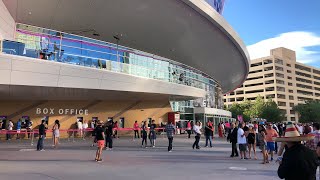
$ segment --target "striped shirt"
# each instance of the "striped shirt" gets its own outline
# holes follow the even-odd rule
[[[169,138],[173,137],[173,136],[175,129],[174,125],[172,124],[167,124],[166,127],[167,137]]]

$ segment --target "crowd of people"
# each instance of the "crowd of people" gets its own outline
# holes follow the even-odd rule
[[[237,122],[222,122],[217,125],[219,137],[227,139],[231,144],[231,158],[238,157],[242,160],[254,159],[258,159],[257,153],[262,153],[262,164],[267,164],[273,161],[279,162],[278,174],[280,178],[291,179],[295,179],[299,177],[309,180],[315,178],[316,170],[318,166],[318,157],[320,157],[320,127],[319,123],[309,123],[304,124],[298,123],[259,123],[255,121],[251,122]],[[101,155],[103,149],[111,150],[113,147],[113,138],[118,138],[118,124],[112,120],[107,122],[99,121],[91,122],[92,134],[92,146],[97,145],[97,150],[95,159],[98,163],[102,161]],[[205,138],[205,147],[213,148],[214,127],[213,122],[209,121],[204,125],[199,121],[188,121],[183,129],[187,132],[189,139],[193,133],[195,139],[192,145],[192,149],[200,149],[200,140],[203,133]],[[150,147],[155,147],[158,130],[155,121],[153,119],[148,123],[144,120],[139,127],[137,120],[133,125],[134,138],[141,138],[141,146],[145,149],[148,145],[148,138],[150,143]],[[161,128],[163,128],[160,132],[166,133],[168,140],[168,152],[172,152],[173,146],[173,139],[179,128],[180,127],[169,121],[166,125],[162,123]],[[38,130],[38,135],[37,151],[44,151],[43,145],[48,127],[45,120],[42,120]],[[60,123],[57,119],[52,126],[53,147],[57,148],[60,136]],[[88,128],[87,121],[77,122],[78,127],[81,127],[78,132],[80,137],[85,137],[86,131],[82,130]],[[13,130],[14,126],[14,122],[10,121],[7,126],[7,130]],[[20,131],[22,122],[18,121],[16,125],[17,133]],[[9,132],[6,136],[7,140],[11,140],[11,135]],[[32,123],[27,126],[32,128]],[[17,134],[17,138],[21,137]]]
[[[320,125],[317,123],[309,124],[277,123],[279,124],[269,123],[258,124],[257,122],[249,123],[241,123],[237,122],[235,123],[231,123],[230,128],[228,132],[227,139],[231,144],[231,153],[230,157],[239,157],[238,148],[240,153],[240,160],[252,159],[252,152],[256,161],[257,159],[257,151],[256,146],[260,149],[263,157],[262,164],[267,164],[271,161],[274,161],[274,157],[277,155],[278,157],[276,161],[279,162],[278,175],[281,179],[292,180],[304,179],[307,180],[314,180],[316,177],[316,171],[319,164],[320,150],[320,130],[319,132]]]

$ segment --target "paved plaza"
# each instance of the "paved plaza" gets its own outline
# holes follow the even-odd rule
[[[256,179],[271,180],[278,179],[277,174],[277,169],[278,165],[274,162],[267,165],[261,165],[261,154],[258,153],[259,160],[241,160],[238,158],[230,159],[230,144],[221,139],[215,139],[214,144],[214,148],[202,148],[198,151],[191,148],[194,138],[188,139],[182,135],[174,139],[174,148],[172,153],[167,152],[167,139],[162,137],[158,137],[155,148],[141,148],[140,144],[140,140],[133,141],[129,138],[114,139],[114,149],[111,151],[103,151],[103,162],[99,163],[95,162],[94,158],[96,147],[90,147],[90,140],[84,141],[76,138],[75,142],[66,140],[62,140],[59,148],[53,150],[51,140],[46,140],[45,145],[46,151],[42,152],[34,151],[35,146],[30,146],[30,141],[18,141],[14,140],[7,142],[2,140],[0,146],[0,180],[42,180],[46,179],[67,180],[78,180],[97,179],[120,180],[124,179],[137,180],[145,179],[148,180],[190,180],[199,179],[258,180]],[[202,140],[200,146],[205,146]]]

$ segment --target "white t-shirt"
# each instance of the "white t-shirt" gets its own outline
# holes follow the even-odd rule
[[[78,121],[77,123],[78,129],[82,129],[82,122]]]
[[[83,130],[84,129],[88,128],[88,124],[87,123],[83,123],[82,128],[83,126]]]
[[[298,126],[299,133],[302,134],[303,132],[303,126]]]
[[[199,134],[201,134],[201,130],[200,132],[201,127],[196,125],[195,124],[193,128],[194,132],[195,132]]]
[[[10,122],[9,121],[8,130],[13,130],[13,124],[14,123]]]
[[[242,128],[239,128],[237,134],[238,132],[238,138],[237,136],[238,139],[237,140],[238,144],[246,144],[247,143],[246,138],[246,136],[240,137],[245,134],[244,133],[244,132]]]

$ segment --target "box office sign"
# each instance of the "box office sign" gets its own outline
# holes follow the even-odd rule
[[[82,109],[62,108],[58,109],[52,108],[36,108],[36,114],[39,115],[88,115],[88,109]]]

